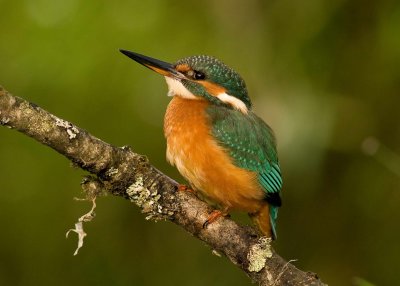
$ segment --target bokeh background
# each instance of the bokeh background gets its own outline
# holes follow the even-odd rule
[[[295,259],[297,267],[315,272],[329,285],[378,285],[397,285],[399,281],[400,199],[400,1],[327,0],[292,1],[280,0],[166,1],[30,0],[12,1],[0,0],[0,84],[15,95],[28,99],[60,117],[69,120],[100,138],[117,146],[130,145],[137,152],[147,155],[153,164],[173,178],[182,181],[178,173],[165,162],[165,144],[162,131],[163,115],[169,100],[163,78],[135,63],[119,53],[118,48],[129,49],[171,62],[188,55],[207,54],[216,56],[241,73],[246,82],[257,113],[275,129],[284,178],[283,206],[280,212],[276,250],[287,259]],[[0,127],[0,285],[252,285],[246,276],[225,259],[214,256],[209,248],[170,222],[146,222],[137,208],[126,200],[109,196],[98,199],[97,218],[86,226],[88,236],[78,256],[73,256],[77,241],[75,235],[65,240],[65,233],[79,217],[90,209],[90,203],[74,201],[73,197],[82,196],[79,183],[85,173],[70,166],[68,161],[55,152],[12,130]]]

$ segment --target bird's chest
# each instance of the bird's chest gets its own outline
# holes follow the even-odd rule
[[[200,181],[204,176],[204,165],[207,164],[207,150],[211,149],[210,142],[210,130],[205,110],[208,104],[205,100],[189,100],[178,97],[174,97],[171,101],[167,109],[164,122],[164,132],[167,142],[167,159],[172,165],[176,166],[180,173],[194,185],[200,188]]]

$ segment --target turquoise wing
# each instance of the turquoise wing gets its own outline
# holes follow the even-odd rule
[[[280,191],[282,187],[282,178],[278,159],[277,155],[275,138],[272,130],[266,123],[251,111],[246,115],[236,110],[217,106],[210,106],[207,111],[212,124],[212,134],[222,146],[228,150],[236,165],[242,168],[258,173],[258,180],[265,192],[265,199],[270,205],[270,215],[274,235],[275,231],[278,208],[281,204]]]

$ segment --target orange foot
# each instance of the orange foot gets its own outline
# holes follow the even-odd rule
[[[225,217],[230,215],[226,212],[228,211],[214,210],[209,214],[209,215],[207,219],[203,224],[203,228],[207,228],[207,226],[215,221],[220,217]]]
[[[185,191],[193,193],[195,193],[195,191],[187,186],[182,184],[179,184],[177,190],[180,191]]]

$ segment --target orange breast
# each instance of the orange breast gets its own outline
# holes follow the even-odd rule
[[[234,165],[226,150],[219,146],[210,133],[211,128],[205,110],[209,103],[204,100],[195,100],[185,99],[175,96],[170,103],[166,113],[164,125],[164,131],[167,142],[167,159],[171,164],[176,166],[179,171],[190,183],[195,189],[200,191],[210,198],[228,209],[237,209],[252,213],[256,212],[260,209],[262,205],[263,192],[257,181],[257,174],[238,167]]]

